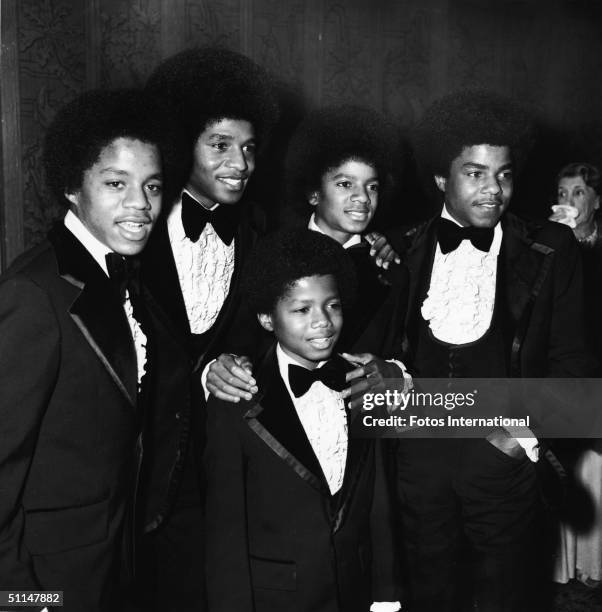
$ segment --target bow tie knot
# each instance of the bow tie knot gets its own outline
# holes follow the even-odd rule
[[[205,208],[193,198],[185,192],[182,195],[182,224],[186,235],[192,242],[196,242],[203,231],[207,223],[211,225],[224,244],[230,245],[236,232],[240,216],[239,205],[221,205],[216,209],[212,211]]]
[[[105,257],[109,277],[119,294],[123,303],[125,300],[126,289],[132,297],[140,295],[140,259],[133,257],[125,257],[114,252],[110,252]]]
[[[298,398],[305,394],[315,382],[320,381],[326,386],[336,391],[341,391],[346,387],[345,372],[331,359],[322,367],[311,370],[305,368],[294,364],[289,364],[289,383],[294,396]]]
[[[456,250],[462,241],[466,239],[470,241],[474,247],[484,252],[488,252],[493,241],[494,233],[494,229],[469,226],[465,227],[460,226],[444,218],[440,218],[437,229],[437,236],[440,247],[443,254]]]

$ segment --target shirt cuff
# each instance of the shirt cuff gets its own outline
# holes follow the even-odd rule
[[[207,400],[210,394],[209,390],[207,388],[207,379],[210,366],[217,361],[217,359],[213,359],[206,365],[202,372],[201,377],[201,382],[205,397],[205,400]]]
[[[413,388],[413,384],[412,377],[405,366],[401,361],[394,359],[388,359],[386,363],[391,363],[397,365],[401,371],[404,379],[404,387],[402,393],[407,393]]]
[[[401,610],[401,606],[400,602],[374,602],[370,608],[370,612],[396,612]]]
[[[529,428],[520,426],[516,427],[508,426],[504,428],[520,445],[524,449],[527,456],[532,462],[537,462],[539,458],[539,444],[537,439]]]

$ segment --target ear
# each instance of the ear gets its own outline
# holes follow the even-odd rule
[[[438,175],[435,175],[434,178],[435,183],[438,189],[444,193],[445,193],[446,185],[446,178],[442,176]]]
[[[268,331],[273,332],[274,328],[273,327],[272,318],[270,314],[262,313],[257,314],[257,318],[260,324],[264,329]]]
[[[310,194],[308,200],[309,204],[313,206],[317,206],[320,200],[320,197],[319,192],[315,191]]]
[[[599,194],[596,198],[595,202],[594,209],[595,210],[599,209],[600,205],[600,198]]]

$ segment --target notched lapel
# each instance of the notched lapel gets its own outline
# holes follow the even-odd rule
[[[107,370],[112,379],[134,408],[137,402],[137,370],[135,349],[126,315],[117,296],[113,291],[108,278],[85,248],[62,224],[58,224],[49,235],[49,240],[53,244],[57,258],[59,275],[79,290],[69,310],[70,315]]]

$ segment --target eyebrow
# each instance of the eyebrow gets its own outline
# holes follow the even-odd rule
[[[462,168],[466,168],[468,167],[486,170],[490,168],[490,166],[469,161],[463,164]],[[510,161],[509,163],[502,165],[498,170],[498,172],[512,167],[512,163]]]
[[[233,135],[216,132],[209,135],[208,138],[210,140],[212,139],[224,141],[228,140],[229,141],[234,140],[235,137]],[[244,140],[245,144],[250,142],[254,142],[255,141],[255,137],[251,137],[245,141]]]
[[[352,179],[357,180],[357,176],[353,175],[354,174],[343,173],[339,173],[335,175],[334,174],[333,179],[348,178]],[[373,175],[375,176],[369,178],[366,182],[374,181],[378,181],[379,179],[377,175]]]
[[[128,176],[131,174],[124,170],[119,169],[111,167],[107,167],[100,170],[100,174],[115,174],[119,176]],[[154,173],[146,179],[150,180],[154,179],[162,180],[163,178],[161,173]]]

